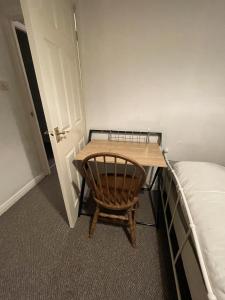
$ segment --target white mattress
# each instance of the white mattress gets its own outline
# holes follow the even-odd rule
[[[211,163],[197,162],[179,162],[174,165],[174,170],[183,188],[196,229],[201,249],[209,278],[214,293],[218,300],[225,300],[225,167]]]

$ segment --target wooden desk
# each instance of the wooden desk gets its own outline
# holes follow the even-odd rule
[[[120,154],[130,158],[136,161],[141,165],[147,167],[157,167],[154,177],[150,186],[148,189],[150,193],[153,186],[161,168],[167,167],[164,157],[160,148],[159,144],[155,143],[140,143],[124,141],[95,140],[94,140],[92,140],[76,155],[75,159],[78,163],[77,168],[85,158],[89,155],[101,152],[108,152]],[[83,178],[80,196],[79,217],[82,213],[83,199],[84,193],[85,181]],[[153,213],[155,217],[156,223],[150,224],[140,221],[136,222],[138,224],[150,226],[157,226],[157,214],[153,208]],[[106,161],[110,163],[109,159]]]
[[[160,147],[157,143],[150,143],[148,144],[144,143],[126,142],[102,140],[92,140],[79,152],[75,159],[78,161],[82,161],[84,159],[89,155],[100,152],[108,152],[120,154],[130,158],[136,161],[143,166],[153,166],[163,168],[167,166],[162,153]]]

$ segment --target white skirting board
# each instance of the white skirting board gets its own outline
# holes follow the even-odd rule
[[[17,192],[7,200],[1,205],[0,206],[0,215],[1,215],[5,212],[14,204],[22,197],[34,187],[47,175],[43,173],[42,173],[40,174],[34,178],[24,186]]]

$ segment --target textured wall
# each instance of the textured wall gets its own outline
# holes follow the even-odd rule
[[[169,149],[169,157],[172,159],[213,161],[225,164],[225,141],[223,133],[225,125],[225,0],[192,0],[188,1],[180,0],[163,1],[143,0],[138,1],[130,0],[77,0],[77,8],[83,81],[87,115],[87,128],[148,129],[164,130],[164,143]]]

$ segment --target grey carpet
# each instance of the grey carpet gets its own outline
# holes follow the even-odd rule
[[[89,217],[84,216],[80,217],[74,229],[69,229],[56,173],[53,169],[53,174],[47,177],[36,187],[0,217],[0,298],[5,300],[12,299],[46,299],[63,300],[82,299],[86,300],[103,299],[158,299],[176,299],[172,273],[165,235],[162,229],[158,231],[154,228],[137,226],[137,249],[132,248],[125,233],[121,227],[98,223],[93,239],[88,238]],[[152,218],[150,206],[146,195],[142,195],[139,216],[149,222]]]

